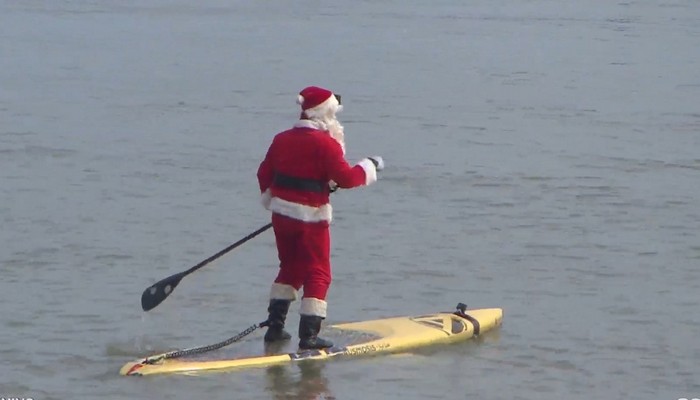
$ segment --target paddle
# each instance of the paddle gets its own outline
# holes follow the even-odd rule
[[[148,311],[156,307],[168,297],[184,277],[203,267],[212,261],[218,258],[265,231],[269,229],[273,224],[269,223],[243,238],[227,247],[196,265],[187,270],[168,277],[156,283],[145,290],[142,295],[141,300],[142,307],[144,311]]]

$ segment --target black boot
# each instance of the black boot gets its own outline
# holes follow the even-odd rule
[[[304,350],[309,349],[322,349],[332,347],[333,343],[327,340],[317,337],[321,327],[321,323],[324,318],[317,316],[301,315],[299,329],[299,348]]]
[[[263,340],[268,343],[273,342],[277,342],[291,339],[291,335],[284,330],[285,321],[291,302],[290,300],[272,299],[269,304],[268,310],[269,314],[268,319],[268,327]]]

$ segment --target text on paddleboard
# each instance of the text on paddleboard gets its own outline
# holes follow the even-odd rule
[[[342,354],[344,354],[352,356],[359,355],[367,354],[379,351],[384,350],[390,347],[390,345],[383,343],[384,344],[372,345],[366,345],[354,348],[348,349]]]

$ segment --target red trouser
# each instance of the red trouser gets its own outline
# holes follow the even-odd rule
[[[303,297],[325,300],[331,281],[330,250],[330,232],[329,223],[325,221],[309,223],[272,213],[272,221],[280,263],[280,270],[274,283],[289,285],[298,290],[303,286],[304,290]]]

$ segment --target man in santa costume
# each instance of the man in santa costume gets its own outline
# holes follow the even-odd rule
[[[280,263],[279,272],[271,287],[269,307],[268,328],[264,338],[265,342],[276,342],[290,339],[291,335],[283,329],[291,301],[296,300],[298,291],[303,287],[303,294],[300,308],[299,349],[322,349],[334,345],[329,341],[318,337],[322,321],[327,315],[326,297],[331,281],[330,248],[330,234],[329,225],[332,219],[332,208],[329,202],[329,194],[337,188],[352,188],[374,183],[377,179],[377,171],[382,170],[385,164],[379,156],[364,158],[352,167],[345,159],[344,129],[335,117],[342,108],[339,96],[326,89],[313,86],[304,89],[299,93],[298,102],[301,106],[300,118],[291,129],[278,133],[274,138],[257,172],[263,206],[272,212],[272,221]]]

